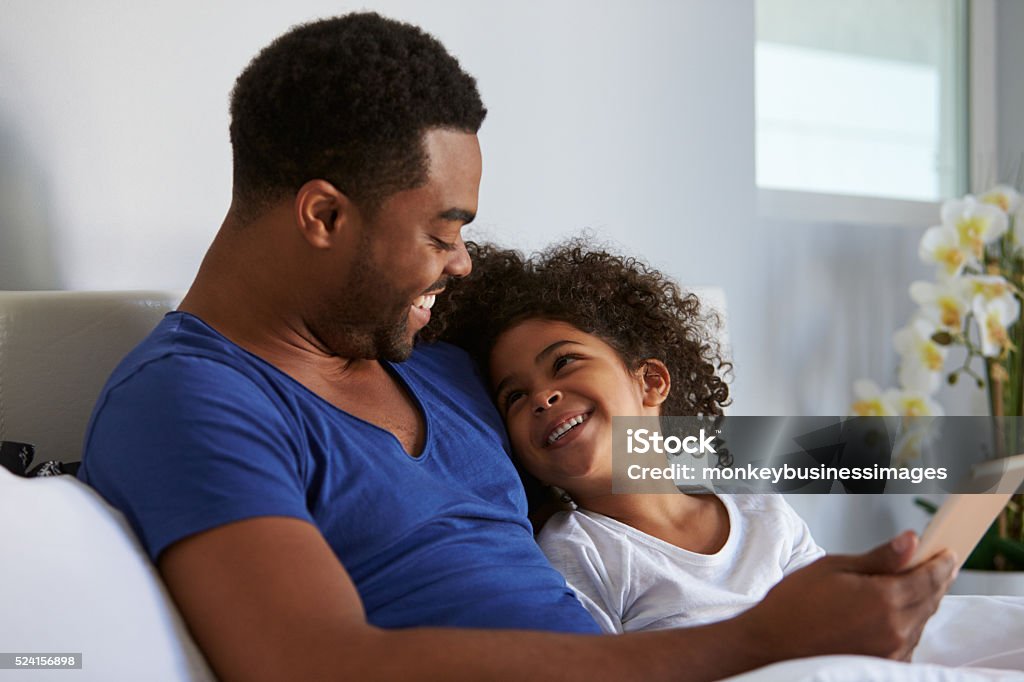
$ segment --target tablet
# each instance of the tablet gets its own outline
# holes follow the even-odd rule
[[[1024,482],[1024,454],[980,463],[972,469],[972,482],[978,489],[994,491],[983,493],[951,494],[934,515],[924,532],[908,568],[915,566],[945,549],[953,550],[958,560],[958,567],[962,566],[971,552],[1012,496]]]

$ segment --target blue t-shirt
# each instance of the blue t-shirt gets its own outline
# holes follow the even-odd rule
[[[384,365],[406,388],[425,416],[426,436],[422,455],[411,458],[392,434],[336,408],[275,367],[235,345],[193,315],[173,312],[116,368],[99,399],[89,426],[79,477],[124,512],[154,561],[168,545],[193,534],[240,519],[270,515],[300,518],[316,525],[354,581],[371,624],[389,628],[425,625],[597,632],[598,628],[536,545],[525,512],[525,497],[507,450],[504,430],[472,363],[463,352],[447,344],[419,346],[406,363]]]

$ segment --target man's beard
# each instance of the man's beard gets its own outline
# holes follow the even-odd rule
[[[373,359],[399,362],[407,360],[413,351],[415,337],[408,331],[410,307],[414,298],[428,291],[444,289],[448,278],[443,276],[423,291],[405,294],[392,287],[387,273],[367,260],[359,263],[334,299],[325,301],[312,319],[306,323],[318,340],[337,356],[349,359]]]
[[[308,321],[309,330],[335,355],[348,359],[374,359],[398,362],[408,359],[413,350],[413,339],[408,331],[409,300],[389,305],[386,310],[382,307],[385,301],[401,301],[402,295],[389,287],[383,278],[360,276],[371,274],[364,270],[354,275],[335,300],[324,302],[314,319]]]

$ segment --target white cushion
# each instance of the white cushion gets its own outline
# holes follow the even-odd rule
[[[5,652],[82,653],[82,670],[0,671],[0,679],[61,680],[133,680],[202,681],[215,679],[187,630],[156,571],[135,538],[125,518],[89,487],[69,476],[23,480],[0,467],[0,543],[3,567],[0,576],[0,649]]]

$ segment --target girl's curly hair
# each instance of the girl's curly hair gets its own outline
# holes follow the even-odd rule
[[[466,349],[487,375],[490,352],[500,334],[523,320],[541,318],[565,322],[599,337],[616,350],[629,370],[638,370],[646,359],[657,358],[666,364],[672,377],[672,389],[661,410],[662,415],[721,415],[730,398],[725,378],[733,365],[724,359],[714,334],[722,325],[716,313],[703,310],[697,295],[683,293],[671,279],[635,258],[613,255],[604,250],[589,248],[580,237],[525,258],[521,252],[467,241],[474,269],[466,279],[450,281],[445,297],[440,297],[432,310],[433,322],[420,333],[424,341],[444,340]]]

